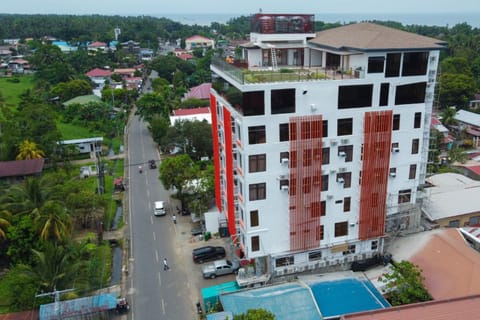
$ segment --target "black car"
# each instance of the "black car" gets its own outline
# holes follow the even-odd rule
[[[207,246],[203,247],[197,248],[192,251],[192,257],[194,262],[197,263],[202,263],[205,261],[221,259],[225,257],[226,253],[224,248],[219,246]]]
[[[149,160],[149,165],[150,169],[156,169],[157,167],[156,162],[155,164],[155,160],[151,159],[153,160]]]

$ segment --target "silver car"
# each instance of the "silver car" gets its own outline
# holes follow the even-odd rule
[[[228,260],[223,259],[221,260],[217,260],[202,267],[202,274],[204,278],[210,278],[214,279],[218,276],[229,274],[237,273],[240,266],[238,260],[233,260],[233,262]]]

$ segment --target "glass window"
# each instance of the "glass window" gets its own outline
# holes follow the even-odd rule
[[[254,210],[250,211],[250,225],[251,227],[255,227],[259,225],[259,217],[258,210]]]
[[[351,198],[349,197],[344,197],[343,206],[343,211],[345,212],[349,212],[351,209]]]
[[[313,261],[320,260],[322,257],[322,252],[320,251],[311,251],[313,252],[309,252],[309,256],[308,257],[309,261]]]
[[[348,135],[352,135],[353,129],[353,119],[351,118],[347,118],[343,119],[338,119],[337,124],[337,135],[339,136]]]
[[[402,76],[409,76],[426,75],[427,69],[429,52],[406,52],[403,56]]]
[[[421,120],[422,114],[421,112],[417,112],[416,114],[415,112],[414,121],[414,128],[420,128],[421,126]]]
[[[417,168],[416,164],[412,164],[411,166],[410,164],[409,175],[409,179],[415,179],[416,175],[416,168]]]
[[[294,263],[294,256],[286,256],[288,257],[284,257],[275,259],[275,265],[276,267],[280,267],[284,266],[293,265]]]
[[[252,251],[258,251],[260,250],[259,245],[259,236],[252,236],[251,239],[251,243]]]
[[[368,66],[367,73],[383,73],[384,69],[384,65],[385,57],[381,56],[376,56],[372,57],[369,57],[368,62]]]
[[[261,200],[266,199],[266,183],[259,183],[255,184],[250,184],[249,187],[249,199],[250,201]]]
[[[328,148],[322,148],[322,164],[329,164],[330,152],[330,148],[326,147]]]
[[[399,130],[400,128],[400,114],[394,114],[393,117],[393,121],[392,130]]]
[[[451,227],[458,228],[460,225],[460,221],[458,220],[451,220],[453,221],[449,221],[449,227]]]
[[[412,142],[412,148],[411,153],[414,154],[418,154],[419,152],[419,139],[413,139]]]
[[[353,158],[353,145],[345,145],[343,146],[339,146],[338,149],[338,156],[344,159],[345,162],[352,162]]]
[[[386,66],[385,73],[385,77],[398,77],[400,74],[400,70],[401,54],[399,53],[388,53],[387,56]]]
[[[271,90],[271,114],[295,113],[295,89],[281,89],[279,90]]]
[[[288,161],[289,157],[289,152],[287,151],[283,152],[280,152],[280,161],[282,164],[282,159],[287,159]]]
[[[389,91],[389,83],[383,83],[381,84],[380,93],[380,98],[379,105],[382,106],[386,106],[388,105]]]
[[[346,220],[345,222],[341,222],[335,223],[335,232],[334,230],[335,237],[346,236],[348,235],[348,223]]]
[[[406,189],[404,190],[400,190],[399,193],[398,198],[398,202],[399,204],[404,203],[409,203],[411,199],[411,191],[410,189]]]
[[[261,172],[266,171],[266,154],[258,154],[256,155],[250,155],[249,158],[249,171],[250,173],[257,172]]]
[[[372,105],[373,85],[353,85],[351,86],[340,86],[338,94],[338,108],[341,109],[354,108],[371,107]]]
[[[328,120],[323,120],[322,123],[322,137],[328,137]]]
[[[287,123],[282,123],[284,124],[279,124],[279,141],[289,141],[289,124]]]
[[[253,126],[248,128],[249,140],[249,144],[258,144],[265,143],[266,141],[266,131],[265,126]]]
[[[324,226],[322,225],[316,227],[316,240],[319,241],[324,239]]]
[[[321,181],[322,183],[321,191],[328,191],[329,184],[328,181],[328,175],[322,175]]]

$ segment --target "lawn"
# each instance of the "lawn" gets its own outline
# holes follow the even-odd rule
[[[98,136],[103,137],[103,133],[98,132],[94,132],[86,128],[71,124],[59,122],[57,121],[56,125],[58,129],[61,133],[64,140],[81,139],[83,138],[98,137]]]
[[[22,75],[24,76],[6,77],[0,77],[0,92],[3,97],[5,104],[8,108],[16,108],[20,100],[20,95],[28,89],[32,89],[34,85],[33,80],[33,76],[29,75]]]

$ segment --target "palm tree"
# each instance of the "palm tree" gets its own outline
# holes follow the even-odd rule
[[[23,184],[15,185],[9,188],[5,194],[0,197],[1,208],[7,210],[13,214],[26,214],[31,213],[35,209],[41,208],[45,202],[49,197],[49,188],[44,181],[44,179],[30,177],[25,180]]]
[[[27,139],[22,142],[19,147],[19,152],[16,158],[18,160],[37,159],[45,157],[45,155],[43,151],[39,149],[36,143]]]
[[[56,242],[64,241],[71,233],[72,225],[71,217],[60,202],[51,200],[47,202],[39,209],[34,209],[35,216],[34,221],[36,229],[39,231],[40,237],[43,241],[53,240]]]
[[[6,239],[7,237],[7,230],[10,225],[10,223],[11,213],[7,210],[4,210],[0,211],[0,239]]]
[[[447,107],[441,112],[441,116],[442,122],[444,125],[448,127],[453,126],[456,124],[456,120],[455,117],[457,113],[456,109],[453,105],[452,107]]]

